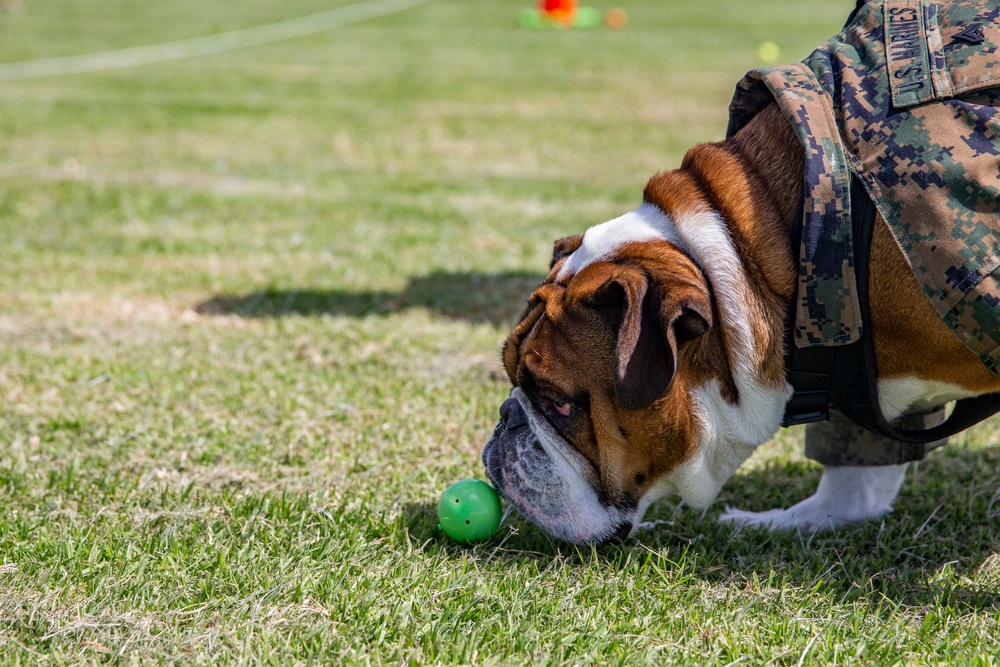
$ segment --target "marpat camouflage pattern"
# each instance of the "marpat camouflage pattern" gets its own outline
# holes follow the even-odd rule
[[[861,6],[844,30],[798,64],[750,71],[738,85],[730,110],[729,135],[737,132],[756,113],[775,100],[796,131],[805,153],[804,210],[795,332],[796,346],[848,344],[858,339],[862,330],[854,277],[849,185],[851,173],[860,178],[905,254],[914,273],[941,317],[992,372],[1000,374],[1000,155],[1000,26],[997,0],[958,0],[933,3],[922,0],[871,1]]]

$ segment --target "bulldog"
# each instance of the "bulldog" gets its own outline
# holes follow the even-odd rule
[[[800,142],[777,105],[772,103],[726,141],[692,147],[677,170],[655,174],[646,184],[641,205],[631,212],[555,243],[550,273],[530,297],[527,308],[503,345],[502,362],[514,389],[500,407],[500,420],[481,454],[488,478],[503,497],[550,535],[574,543],[620,542],[641,525],[645,511],[657,500],[676,494],[688,505],[706,509],[736,469],[778,430],[791,390],[785,371],[785,320],[796,291],[798,267],[792,229],[801,213],[804,162]],[[876,218],[871,245],[869,290],[872,336],[878,371],[878,400],[885,418],[893,419],[913,408],[937,407],[951,400],[1000,391],[1000,380],[950,330],[923,292],[881,214]],[[756,513],[727,508],[719,519],[734,524],[809,531],[880,517],[889,512],[903,480],[906,464],[866,467],[825,467],[816,494],[789,508]]]

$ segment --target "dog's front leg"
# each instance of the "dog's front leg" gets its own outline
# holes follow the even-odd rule
[[[758,512],[750,512],[726,508],[719,521],[735,525],[768,527],[774,530],[796,529],[806,533],[881,517],[889,513],[905,476],[906,464],[895,464],[900,458],[900,442],[873,433],[854,423],[837,411],[831,411],[829,421],[807,424],[805,431],[805,456],[825,466],[816,494],[789,508]],[[893,421],[896,426],[906,429],[925,429],[935,427],[945,420],[945,411],[942,407],[928,410],[909,412]],[[924,445],[924,453],[946,444],[947,438]]]
[[[899,491],[906,473],[906,464],[865,467],[854,466],[842,467],[825,467],[816,494],[786,509],[777,509],[760,512],[750,512],[727,507],[720,517],[721,522],[739,526],[757,526],[777,530],[796,530],[807,533],[884,516],[892,511],[893,502]]]

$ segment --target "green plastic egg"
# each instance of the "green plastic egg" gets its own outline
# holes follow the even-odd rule
[[[490,485],[482,481],[474,479],[468,479],[454,483],[444,492],[438,505],[439,528],[455,541],[463,543],[479,542],[488,539],[497,529],[501,520],[501,507],[499,497]]]

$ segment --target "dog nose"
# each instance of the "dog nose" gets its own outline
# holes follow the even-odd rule
[[[523,427],[528,425],[528,421],[527,416],[520,404],[515,398],[508,398],[502,404],[500,408],[500,420],[508,430],[512,430]]]
[[[620,525],[612,535],[607,539],[606,544],[616,545],[621,544],[628,538],[632,530],[632,523],[627,522]]]
[[[625,541],[632,532],[632,523],[625,522],[616,528],[613,533],[601,540],[601,544],[620,544]]]

